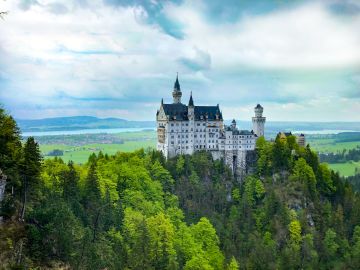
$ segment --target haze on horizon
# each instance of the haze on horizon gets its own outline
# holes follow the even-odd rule
[[[164,1],[148,0],[71,0],[61,1],[39,0],[16,0],[12,1],[0,1],[0,10],[10,11],[4,20],[0,20],[0,104],[16,118],[24,119],[84,115],[122,118],[130,120],[154,120],[162,97],[166,103],[172,102],[171,94],[177,71],[183,94],[182,102],[187,104],[191,90],[196,105],[215,105],[219,103],[225,119],[250,120],[255,105],[260,102],[265,109],[264,113],[269,121],[360,121],[360,0],[289,1],[271,0],[258,1],[216,0],[211,1],[183,0]]]

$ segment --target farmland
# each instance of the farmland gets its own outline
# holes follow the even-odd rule
[[[45,158],[53,158],[48,154],[55,149],[62,151],[64,153],[60,157],[66,162],[70,160],[74,161],[76,163],[82,163],[86,162],[90,154],[94,153],[98,154],[101,150],[105,154],[114,154],[119,151],[128,152],[143,148],[155,147],[156,143],[156,135],[154,131],[148,131],[144,130],[139,132],[126,132],[115,134],[93,134],[71,135],[40,136],[36,138],[40,146],[40,150]]]

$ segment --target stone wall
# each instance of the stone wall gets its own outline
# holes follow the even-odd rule
[[[219,159],[224,158],[224,151],[220,151],[216,150],[217,151],[210,151],[214,160],[221,160]]]
[[[247,152],[249,151],[239,150],[237,152],[237,159],[236,172],[235,174],[238,180],[243,180],[246,175],[246,171],[247,167],[246,160]]]

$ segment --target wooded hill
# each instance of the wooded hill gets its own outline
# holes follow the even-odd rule
[[[296,143],[295,137],[291,136],[286,139],[277,139],[272,143],[260,138],[257,143],[258,160],[255,175],[249,175],[242,183],[235,180],[222,161],[214,161],[207,152],[199,152],[191,156],[180,156],[166,161],[160,153],[152,150],[121,153],[111,156],[100,154],[91,156],[85,165],[66,164],[58,158],[42,160],[37,143],[30,136],[25,144],[21,144],[19,131],[14,120],[0,109],[0,168],[7,178],[5,194],[1,208],[2,223],[0,227],[0,268],[9,269],[192,269],[360,269],[360,195],[354,191],[351,184],[345,182],[324,164],[320,164],[317,156],[309,147],[301,148]]]

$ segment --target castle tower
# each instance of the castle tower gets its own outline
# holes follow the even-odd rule
[[[264,136],[264,127],[266,119],[266,118],[262,116],[263,112],[263,108],[260,104],[256,104],[258,105],[254,108],[255,113],[255,117],[252,117],[253,129],[254,132],[258,137],[263,136]]]
[[[181,103],[181,98],[182,94],[180,86],[178,79],[178,75],[177,74],[176,80],[174,85],[174,89],[172,94],[173,96],[173,103]]]
[[[297,141],[299,146],[303,147],[307,146],[306,145],[305,135],[304,134],[300,134],[299,136],[298,134]]]

